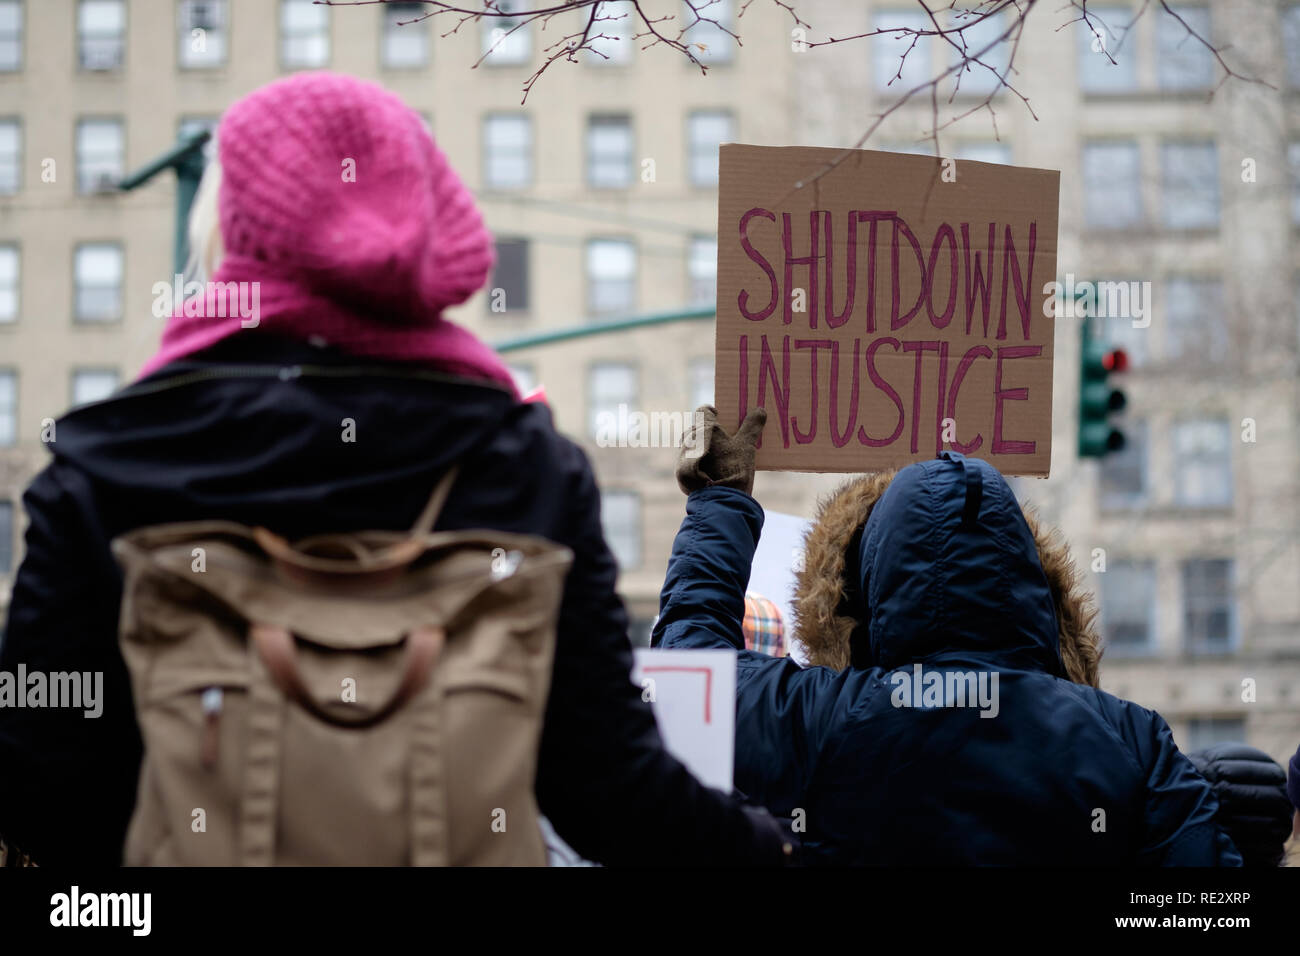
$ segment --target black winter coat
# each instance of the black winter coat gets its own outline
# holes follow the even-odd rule
[[[23,496],[30,522],[0,650],[0,671],[103,671],[103,715],[92,720],[73,710],[0,708],[0,834],[44,865],[75,863],[117,864],[134,801],[141,751],[128,678],[116,644],[122,579],[108,548],[115,535],[149,524],[217,518],[268,527],[290,538],[325,531],[410,528],[437,479],[454,460],[462,472],[438,523],[439,530],[482,528],[537,534],[568,547],[576,554],[563,597],[552,685],[544,726],[536,788],[540,806],[562,837],[587,858],[608,863],[778,862],[780,832],[697,781],[663,748],[651,709],[631,682],[626,613],[615,591],[616,564],[602,536],[597,485],[582,450],[556,433],[546,406],[519,403],[503,389],[393,363],[362,361],[303,344],[240,336],[163,369],[103,402],[73,410],[56,424],[52,461]],[[341,440],[347,419],[354,423],[355,442]]]

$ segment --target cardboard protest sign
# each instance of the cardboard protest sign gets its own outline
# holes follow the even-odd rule
[[[634,653],[633,681],[642,688],[643,698],[651,702],[666,749],[679,759],[703,784],[729,791],[733,788],[734,754],[736,653],[728,650],[668,650],[637,648]]]
[[[945,448],[986,459],[1004,473],[1046,476],[1050,466],[1054,299],[1047,287],[1056,274],[1059,172],[876,151],[729,144],[721,147],[717,283],[716,402],[723,427],[735,427],[750,407],[762,405],[769,415],[757,461],[760,469],[829,472],[875,471],[933,457]]]

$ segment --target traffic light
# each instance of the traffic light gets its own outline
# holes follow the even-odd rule
[[[1103,458],[1106,454],[1122,449],[1125,444],[1125,434],[1109,422],[1109,416],[1124,409],[1127,403],[1126,394],[1108,381],[1110,374],[1125,372],[1128,367],[1127,355],[1122,349],[1110,347],[1105,340],[1089,335],[1085,325],[1081,350],[1079,411],[1078,416],[1078,454],[1080,458]]]

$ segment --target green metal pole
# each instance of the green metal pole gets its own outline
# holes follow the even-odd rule
[[[177,195],[174,246],[175,272],[183,272],[188,254],[187,226],[190,209],[205,165],[202,150],[212,135],[208,130],[200,130],[178,143],[175,147],[119,181],[118,189],[123,192],[132,190],[145,184],[158,174],[168,169],[174,169],[177,175]]]
[[[188,223],[190,211],[205,167],[205,162],[201,150],[194,150],[179,160],[175,166],[177,177],[176,212],[174,247],[175,270],[179,274],[184,272],[189,257],[188,236]]]
[[[502,353],[577,339],[682,321],[713,320],[716,314],[715,307],[700,307],[634,316],[607,322],[573,326],[505,341],[493,346],[497,352]]]

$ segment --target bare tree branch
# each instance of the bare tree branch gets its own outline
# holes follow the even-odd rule
[[[934,144],[936,156],[942,155],[938,134],[973,114],[988,111],[997,137],[996,98],[1005,91],[1014,96],[1036,121],[1037,117],[1027,97],[1014,83],[1026,18],[1039,0],[977,0],[960,7],[957,0],[915,0],[929,22],[926,27],[890,27],[805,42],[807,49],[883,37],[910,40],[888,85],[902,78],[907,58],[919,44],[939,37],[954,54],[953,62],[926,81],[904,92],[877,117],[851,148],[861,148],[883,123],[916,96],[928,91],[933,118],[925,138]],[[627,41],[638,44],[642,52],[661,45],[680,54],[706,74],[709,66],[700,55],[710,52],[704,43],[691,37],[691,31],[706,26],[710,33],[742,46],[741,34],[721,17],[728,8],[724,0],[680,0],[681,16],[666,12],[655,17],[644,8],[652,0],[619,0],[623,12],[613,13],[613,0],[418,0],[429,11],[402,23],[413,23],[446,15],[456,21],[441,37],[455,35],[464,24],[508,20],[510,25],[474,63],[476,69],[508,37],[536,22],[543,32],[555,17],[581,17],[582,25],[542,49],[542,63],[522,84],[522,103],[546,71],[559,59],[576,62],[581,50],[608,60],[599,40],[615,42],[625,39],[617,34],[603,32],[604,26],[627,20]],[[1238,72],[1224,59],[1225,46],[1217,46],[1201,35],[1165,0],[1155,0],[1160,10],[1181,24],[1190,41],[1200,44],[1213,56],[1222,74],[1207,96],[1212,97],[1230,78],[1273,87],[1261,79]],[[951,79],[953,87],[944,99],[950,106],[962,92],[962,81],[972,75],[991,76],[995,83],[977,102],[945,121],[940,120],[939,85]],[[1069,0],[1060,10],[1074,12],[1057,31],[1079,22],[1095,39],[1094,46],[1115,63],[1104,32],[1111,30],[1089,6],[1088,0]],[[768,0],[802,29],[812,30],[796,11],[794,0]],[[995,37],[979,45],[970,42],[968,31],[982,31],[992,22],[1001,26]],[[397,0],[314,0],[326,6],[358,6],[390,3]],[[1119,43],[1154,3],[1146,0],[1124,28]],[[736,21],[748,11],[755,0],[739,0]]]

